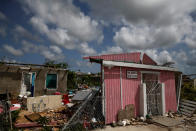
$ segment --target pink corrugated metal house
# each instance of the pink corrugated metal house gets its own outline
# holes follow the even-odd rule
[[[162,115],[169,111],[176,111],[179,99],[179,91],[181,74],[176,68],[167,67],[163,66],[158,66],[157,63],[144,53],[145,54],[138,52],[134,53],[114,54],[105,55],[84,57],[84,59],[88,59],[92,62],[96,62],[101,64],[102,80],[102,93],[103,99],[102,103],[103,109],[103,114],[105,117],[105,123],[108,124],[114,122],[112,121],[117,121],[117,114],[120,109],[124,109],[126,105],[133,104],[135,108],[135,116],[144,116],[144,118],[147,114],[156,115]]]

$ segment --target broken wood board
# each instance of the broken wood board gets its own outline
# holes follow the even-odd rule
[[[180,101],[180,107],[179,105],[180,108],[179,109],[180,113],[189,117],[192,117],[194,112],[196,109],[196,102],[188,100],[184,100],[184,99]]]
[[[41,115],[37,113],[32,113],[34,114],[26,115],[25,114],[25,118],[26,118],[32,122],[36,122],[39,118],[40,120]]]
[[[45,96],[31,97],[29,97],[27,99],[27,107],[28,111],[33,112],[41,112],[47,109],[55,109],[62,106],[62,96],[60,95],[49,95]]]
[[[157,117],[153,117],[152,120],[153,122],[162,126],[167,127],[171,127],[179,125],[185,123],[181,120],[183,120],[183,118],[179,119],[181,118],[178,119],[166,117],[160,116],[155,116]]]

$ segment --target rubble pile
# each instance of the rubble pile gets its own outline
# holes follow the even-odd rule
[[[70,107],[64,106],[61,107],[54,110],[47,110],[40,112],[36,113],[32,113],[25,110],[21,110],[19,116],[16,121],[15,126],[19,128],[28,127],[41,126],[43,125],[39,125],[38,122],[41,118],[46,118],[48,121],[47,125],[56,126],[58,126],[59,127],[64,125],[70,118],[74,113],[76,107],[74,106]]]

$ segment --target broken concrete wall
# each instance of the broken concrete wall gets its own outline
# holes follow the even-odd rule
[[[13,94],[15,98],[16,97],[19,95],[20,91],[21,83],[21,79],[22,75],[21,71],[20,71],[16,68],[8,66],[0,66],[0,94],[6,93],[6,88],[12,95],[13,97]]]
[[[42,67],[27,67],[8,65],[0,65],[0,94],[6,93],[6,89],[11,93],[13,98],[16,98],[20,93],[21,88],[22,84],[22,73],[25,72],[33,72],[36,74],[34,90],[34,96],[48,95],[52,94],[57,91],[63,93],[65,93],[67,89],[67,74],[68,74],[66,70],[60,70],[52,68]],[[57,74],[57,88],[55,89],[46,89],[46,77],[48,73],[53,74]]]
[[[33,96],[40,96],[44,94],[49,95],[53,94],[57,91],[63,93],[65,93],[67,89],[67,73],[66,71],[58,70],[59,71],[54,70],[42,69],[38,71],[37,72],[35,82],[35,95]],[[57,89],[47,89],[46,86],[46,78],[47,74],[57,74]]]
[[[29,97],[27,99],[27,107],[28,111],[33,112],[39,112],[43,111],[47,109],[54,109],[59,107],[62,106],[62,96],[60,95],[49,95],[45,96],[31,97]]]

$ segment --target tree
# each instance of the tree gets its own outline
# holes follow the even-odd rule
[[[56,68],[60,68],[67,69],[68,68],[68,64],[66,62],[62,62],[58,63],[54,61],[48,60],[46,60],[46,63],[45,61],[44,65]]]

